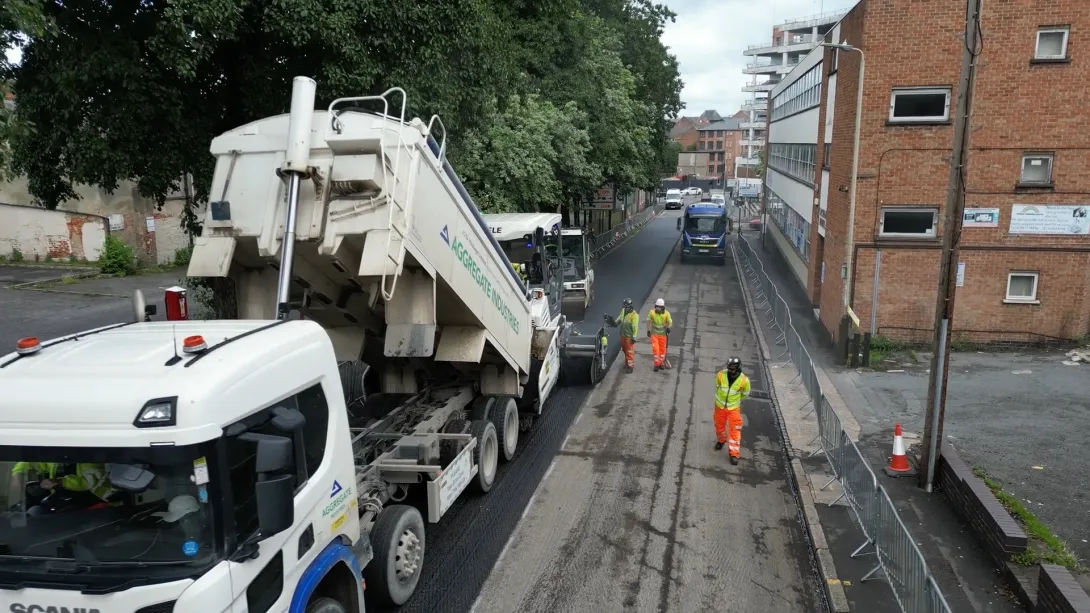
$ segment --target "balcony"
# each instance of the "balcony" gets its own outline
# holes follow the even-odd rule
[[[768,98],[758,98],[756,99],[752,99],[745,102],[741,105],[741,110],[746,111],[759,111],[757,112],[767,111],[768,107]]]
[[[739,123],[742,130],[764,130],[767,126],[767,118],[761,118],[759,117],[752,121],[744,120]]]
[[[741,139],[739,142],[741,146],[752,147],[763,147],[765,144],[765,138],[747,138],[745,139]]]
[[[779,63],[756,62],[745,65],[747,66],[743,69],[743,74],[775,74],[784,75],[789,73],[793,68],[799,64],[799,59],[788,60],[787,64]]]
[[[834,24],[842,19],[849,11],[837,10],[811,15],[804,17],[791,19],[778,26],[778,29],[782,31],[788,31],[796,29],[806,29]]]
[[[743,55],[748,56],[756,56],[777,53],[798,52],[807,51],[813,47],[825,37],[811,34],[801,34],[799,35],[791,35],[779,44],[771,43],[763,43],[749,46],[743,51]]]
[[[771,82],[773,81],[767,81],[763,83],[753,84],[749,84],[743,87],[740,91],[747,92],[769,92],[775,88],[779,83],[779,81]]]
[[[735,158],[735,163],[736,167],[743,166],[751,166],[756,167],[759,163],[759,157],[748,157],[742,156]]]

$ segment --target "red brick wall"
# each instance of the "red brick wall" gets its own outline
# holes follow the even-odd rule
[[[962,261],[966,263],[965,285],[958,290],[953,330],[1028,332],[1070,338],[1090,330],[1090,236],[1009,235],[1011,204],[1073,204],[1090,202],[1090,68],[1084,63],[1030,64],[1039,25],[1072,24],[1068,52],[1074,55],[1090,47],[1090,10],[1079,0],[1042,0],[1033,3],[1001,2],[985,6],[983,25],[985,45],[977,74],[968,165],[966,206],[1001,210],[998,228],[967,227],[961,233]],[[875,248],[883,247],[877,319],[879,328],[931,330],[939,270],[939,254],[953,125],[887,125],[891,88],[905,86],[952,86],[951,114],[956,103],[964,1],[863,0],[842,22],[842,39],[863,49],[867,56],[854,242],[860,245],[855,262],[853,308],[867,327],[870,317]],[[822,322],[835,336],[842,313],[840,267],[844,261],[849,195],[838,188],[849,187],[859,54],[841,52],[838,71],[825,256],[826,275],[820,303]],[[940,209],[935,240],[912,241],[912,249],[879,237],[880,206],[926,206]],[[1054,189],[1017,189],[1023,152],[1054,151]],[[1038,305],[1004,304],[1008,271],[1039,271]],[[926,37],[903,37],[905,31],[929,32]]]

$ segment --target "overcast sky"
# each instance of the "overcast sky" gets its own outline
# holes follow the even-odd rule
[[[724,118],[737,111],[744,100],[751,98],[753,93],[745,93],[740,90],[753,76],[741,73],[745,64],[755,60],[743,55],[743,50],[750,45],[771,42],[773,26],[791,19],[852,8],[858,0],[661,0],[677,14],[676,22],[666,25],[663,41],[678,59],[684,87],[681,98],[686,107],[681,114],[696,115],[707,109],[716,109]]]

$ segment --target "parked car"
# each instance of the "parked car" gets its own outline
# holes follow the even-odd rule
[[[684,192],[685,194],[690,195],[696,195],[698,196],[703,194],[703,190],[699,187],[692,186],[694,187],[688,187]]]

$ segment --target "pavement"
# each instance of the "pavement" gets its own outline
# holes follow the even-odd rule
[[[627,375],[618,360],[581,408],[478,598],[474,612],[537,611],[824,611],[823,587],[818,583],[797,500],[792,489],[775,409],[768,400],[762,364],[734,265],[681,265],[675,253],[639,312],[647,313],[656,297],[663,297],[675,320],[668,355],[674,369],[653,373],[648,342],[637,343],[637,372]],[[714,451],[713,378],[730,354],[740,356],[756,391],[744,404],[743,454],[740,466],[730,466],[726,450]],[[632,270],[654,266],[643,253]]]
[[[763,249],[759,232],[744,232],[791,311],[793,323],[817,367],[820,383],[849,435],[853,437],[911,533],[953,611],[1008,612],[1024,610],[992,568],[990,560],[941,494],[928,494],[916,487],[915,479],[893,479],[880,472],[889,462],[894,424],[902,424],[910,456],[922,433],[927,381],[926,366],[910,373],[887,373],[846,369],[839,361],[804,292],[770,241],[768,250]],[[961,433],[977,432],[976,441],[983,435],[1004,438],[988,442],[990,457],[997,457],[996,448],[1027,434],[1036,415],[1025,414],[1021,427],[1012,422],[1019,418],[998,390],[1014,381],[1027,385],[1029,377],[1009,373],[1019,367],[967,372],[962,366],[978,358],[974,355],[953,354],[946,424],[947,440],[962,452]],[[860,607],[862,601],[891,602],[892,595],[886,580],[858,582],[874,565],[873,546],[854,559],[849,554],[866,540],[850,510],[841,503],[830,505],[840,493],[836,481],[824,490],[819,489],[832,475],[822,455],[802,460],[818,501],[817,505],[840,580],[853,611],[880,610]],[[801,409],[807,398],[800,389],[793,401],[801,410],[783,409],[789,430],[805,431],[810,436],[790,436],[801,456],[816,451],[816,444],[806,444],[816,433],[813,413],[804,418],[810,407]],[[782,380],[795,375],[794,364],[781,362]],[[1087,491],[1083,473],[1071,473],[1065,477],[1082,484],[1080,495]],[[974,413],[962,410],[970,404],[978,406]],[[1047,415],[1058,409],[1051,407],[1042,410]],[[777,336],[765,327],[769,339]],[[976,399],[964,385],[976,390]],[[987,371],[993,375],[976,380]],[[1009,444],[1006,448],[1019,449],[1019,445]]]
[[[39,268],[9,265],[0,267],[0,342],[0,355],[11,352],[18,339],[29,336],[49,339],[89,329],[132,320],[131,294],[136,289],[142,289],[148,303],[157,305],[159,314],[154,319],[162,319],[164,313],[163,290],[178,283],[185,271],[158,273],[117,278],[74,279],[70,282],[45,283],[22,289],[12,289],[12,285],[45,281],[78,272],[50,267]]]

